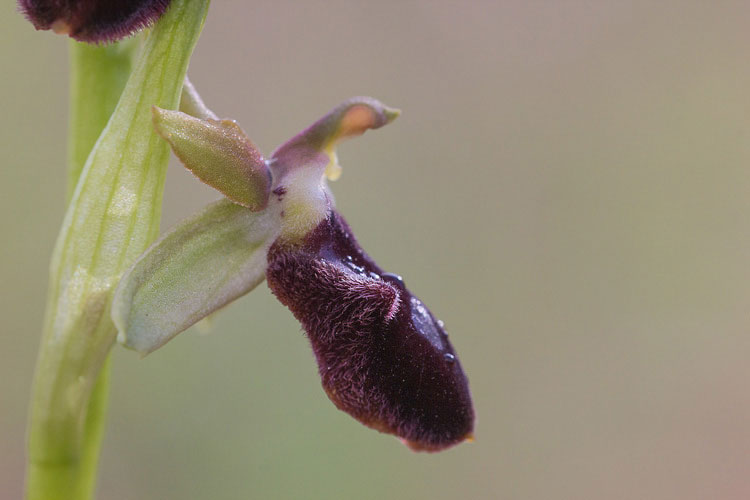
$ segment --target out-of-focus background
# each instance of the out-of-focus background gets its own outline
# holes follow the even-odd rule
[[[235,118],[266,153],[346,97],[366,94],[403,109],[403,116],[392,125],[344,145],[339,152],[345,175],[333,187],[339,205],[366,249],[384,268],[404,275],[409,286],[444,320],[470,380],[478,416],[476,441],[435,455],[413,454],[394,439],[365,428],[334,408],[320,388],[314,360],[299,325],[263,286],[220,313],[207,337],[191,330],[145,360],[119,347],[115,352],[111,408],[99,483],[100,499],[601,499],[744,499],[750,497],[750,41],[748,2],[665,1],[457,2],[427,0],[366,2],[261,0],[249,2],[214,2],[190,68],[191,78],[218,115]],[[0,233],[0,270],[0,498],[21,496],[27,404],[45,299],[47,263],[64,212],[67,42],[51,34],[35,32],[9,1],[0,6]],[[172,163],[165,197],[164,228],[218,196]]]

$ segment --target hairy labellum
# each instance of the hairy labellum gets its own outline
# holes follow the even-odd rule
[[[67,34],[77,40],[87,42],[103,42],[121,39],[151,24],[162,15],[170,4],[170,0],[20,0],[18,5],[37,30],[52,30],[58,33]]]
[[[383,272],[359,246],[343,218],[334,210],[328,217],[306,236],[301,243],[286,243],[280,239],[271,248],[268,255],[267,281],[274,294],[290,309],[305,328],[317,359],[324,389],[336,406],[369,427],[398,436],[414,450],[437,451],[459,443],[472,436],[474,416],[467,380],[442,325],[418,299],[410,293],[399,276]]]

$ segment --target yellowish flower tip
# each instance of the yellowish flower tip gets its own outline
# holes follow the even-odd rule
[[[340,118],[336,132],[330,137],[327,149],[333,146],[341,140],[362,135],[366,130],[379,128],[395,120],[402,113],[397,109],[387,107],[376,101],[374,102],[358,102],[352,105],[345,110]]]
[[[337,157],[335,149],[340,141],[361,135],[367,130],[380,128],[396,119],[402,112],[398,109],[388,107],[379,102],[372,99],[368,99],[363,102],[356,101],[343,111],[338,120],[336,131],[328,137],[324,149],[329,158],[329,162],[325,170],[325,175],[329,180],[334,181],[340,178],[342,170]]]
[[[390,123],[400,116],[401,114],[401,110],[396,108],[392,108],[386,107],[384,110],[384,114],[386,118],[386,123]]]

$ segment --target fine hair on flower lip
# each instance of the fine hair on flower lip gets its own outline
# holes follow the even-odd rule
[[[413,450],[438,451],[471,438],[474,416],[467,380],[442,325],[406,287],[400,277],[383,271],[360,247],[344,219],[337,212],[333,212],[298,245],[276,244],[269,251],[268,285],[279,300],[289,308],[304,327],[316,357],[324,390],[336,406],[369,427],[398,436]]]

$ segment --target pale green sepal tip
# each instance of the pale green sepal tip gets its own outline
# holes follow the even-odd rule
[[[393,108],[385,107],[384,112],[384,114],[386,118],[386,123],[390,123],[400,116],[401,114],[401,110],[396,108]]]
[[[112,319],[118,331],[118,342],[145,355],[163,345],[179,333],[233,300],[247,293],[264,280],[267,263],[266,254],[278,233],[278,223],[268,211],[256,213],[224,199],[207,206],[203,211],[179,224],[148,249],[124,275],[116,290],[112,306]]]

